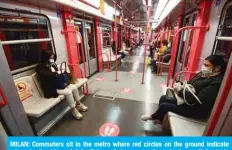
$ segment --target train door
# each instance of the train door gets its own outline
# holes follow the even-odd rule
[[[81,45],[82,44],[78,44],[79,48],[79,62],[82,69],[84,68],[84,64],[85,62],[87,76],[90,76],[94,74],[98,70],[96,50],[95,38],[94,25],[92,21],[88,21],[79,19],[75,19],[75,26],[80,33],[82,37],[83,46],[84,50],[84,54],[82,54]],[[84,60],[82,59],[83,57],[84,55]]]
[[[184,30],[181,34],[180,40],[179,43],[177,58],[175,69],[175,74],[180,71],[186,71],[187,69],[188,60],[191,49],[192,38],[193,32],[190,30]],[[183,23],[183,27],[186,26],[194,26],[195,19],[196,17],[197,11],[195,12],[190,14],[186,16],[185,17]]]

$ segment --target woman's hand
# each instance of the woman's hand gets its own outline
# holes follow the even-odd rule
[[[174,86],[174,90],[178,92],[182,90],[183,89],[183,85],[179,82],[177,83],[175,83]]]

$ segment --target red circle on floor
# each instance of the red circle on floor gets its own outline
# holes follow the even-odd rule
[[[102,125],[99,129],[99,134],[102,136],[118,136],[120,131],[120,130],[119,126],[113,123],[106,123]]]
[[[96,81],[102,81],[103,79],[103,77],[99,76],[97,78],[96,76]]]
[[[131,88],[122,88],[121,91],[125,93],[129,93],[133,91],[132,90]]]

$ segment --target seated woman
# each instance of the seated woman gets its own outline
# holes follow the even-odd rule
[[[151,115],[144,115],[140,118],[144,121],[150,120],[154,120],[156,123],[161,124],[166,113],[171,112],[178,114],[185,117],[189,117],[195,119],[208,119],[215,102],[223,78],[225,67],[225,63],[224,59],[220,56],[216,55],[209,55],[204,61],[204,63],[200,72],[194,76],[191,80],[187,82],[188,86],[187,91],[183,83],[179,82],[174,84],[174,90],[167,90],[167,94],[162,96],[159,102],[159,106],[156,112]],[[184,92],[185,89],[185,94]]]
[[[162,46],[161,47],[158,51],[159,52],[155,52],[152,60],[153,71],[151,71],[156,73],[157,71],[157,66],[156,62],[159,57],[165,53],[168,47],[167,48],[168,44],[168,41],[167,40],[163,40],[162,42]]]
[[[56,82],[55,78],[56,74],[55,72],[52,72],[51,68],[52,64],[50,63],[54,62],[53,53],[46,51],[42,51],[41,56],[41,61],[40,63],[36,69],[36,71],[40,79],[42,89],[45,97],[47,98],[56,97],[59,95],[57,94],[64,95],[70,107],[71,107],[73,116],[77,119],[81,119],[82,118],[82,114],[77,110],[85,111],[89,108],[80,102],[80,96],[78,90],[78,89],[75,84],[71,84],[69,85],[64,89],[56,89]]]

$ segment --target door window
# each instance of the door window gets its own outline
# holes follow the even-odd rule
[[[81,65],[83,62],[83,57],[86,63],[86,59],[85,58],[86,56],[84,48],[84,38],[83,34],[84,36],[83,31],[83,25],[82,21],[79,21],[75,20],[75,27],[77,32],[80,32],[81,36],[82,36],[83,50],[82,49],[81,43],[77,43],[78,45],[77,44],[78,48],[78,52],[79,62]],[[84,54],[81,52],[84,51]]]
[[[93,23],[86,22],[85,27],[86,32],[87,36],[87,50],[88,48],[90,58],[89,58],[90,60],[96,58],[96,55],[94,41],[94,32]]]

